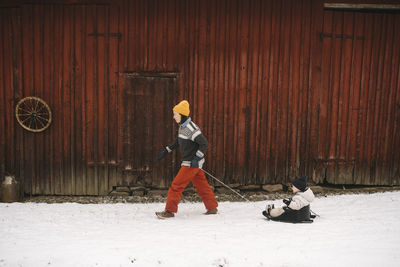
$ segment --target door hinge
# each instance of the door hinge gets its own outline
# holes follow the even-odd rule
[[[345,39],[352,39],[361,40],[365,40],[365,37],[363,36],[357,36],[341,34],[335,34],[325,33],[321,32],[320,35],[320,40],[322,43],[323,39],[324,38],[328,38]]]

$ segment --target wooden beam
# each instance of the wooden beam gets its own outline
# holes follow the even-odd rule
[[[357,4],[337,3],[324,3],[324,8],[326,9],[330,9],[359,10],[392,10],[392,11],[396,10],[400,10],[400,5],[396,4]]]

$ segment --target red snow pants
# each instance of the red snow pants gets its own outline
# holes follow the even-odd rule
[[[211,188],[208,183],[204,173],[202,169],[198,168],[193,168],[185,166],[182,166],[177,175],[172,182],[168,192],[167,200],[165,209],[171,212],[176,213],[178,209],[178,205],[181,199],[182,193],[191,180],[197,192],[201,198],[207,210],[215,209],[218,205],[214,194]]]

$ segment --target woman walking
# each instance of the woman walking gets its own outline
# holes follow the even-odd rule
[[[181,151],[182,161],[181,167],[178,173],[172,182],[168,192],[167,200],[165,210],[161,212],[156,212],[157,216],[162,219],[170,218],[174,217],[174,213],[177,213],[180,200],[183,192],[187,185],[192,182],[197,192],[201,198],[207,210],[205,214],[217,214],[217,208],[218,204],[211,188],[208,183],[202,168],[205,161],[204,159],[208,146],[208,142],[198,126],[189,118],[190,110],[188,101],[183,100],[173,108],[173,119],[179,124],[178,137],[158,155],[157,160],[159,161],[166,155],[171,152],[179,146]]]

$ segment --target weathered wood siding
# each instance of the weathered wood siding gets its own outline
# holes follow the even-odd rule
[[[155,163],[154,158],[174,137],[177,128],[172,119],[171,107],[181,99],[188,99],[191,104],[192,117],[208,138],[210,145],[205,168],[228,183],[255,184],[286,183],[296,175],[309,175],[317,182],[326,181],[339,184],[400,184],[400,69],[400,14],[396,11],[349,11],[324,9],[322,1],[301,0],[267,1],[262,0],[210,1],[168,0],[136,1],[58,1],[53,2],[33,1],[26,5],[23,1],[0,1],[0,128],[0,157],[1,171],[15,174],[23,182],[25,194],[103,195],[119,185],[142,185],[167,188],[179,166],[179,154],[169,155],[162,163]],[[54,118],[52,125],[42,133],[30,133],[19,126],[14,117],[14,108],[18,100],[27,96],[37,96],[45,100],[52,109]]]
[[[357,184],[387,184],[398,183],[399,169],[399,111],[399,89],[400,17],[399,13],[369,12],[349,12],[324,10],[323,30],[321,36],[322,48],[320,100],[318,156],[318,163],[323,165],[321,177],[325,175],[328,182],[340,184],[352,183]]]

